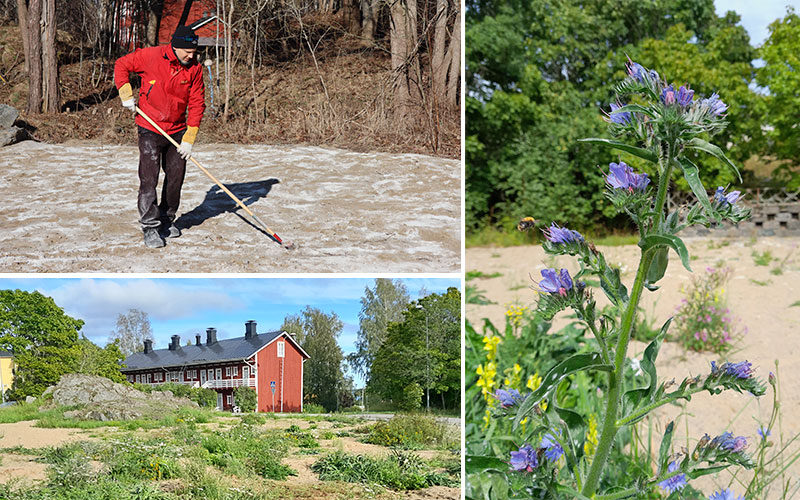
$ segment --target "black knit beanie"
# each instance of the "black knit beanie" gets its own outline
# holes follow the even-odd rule
[[[178,26],[173,35],[171,41],[172,48],[191,49],[196,49],[198,46],[198,38],[194,31],[189,26]]]

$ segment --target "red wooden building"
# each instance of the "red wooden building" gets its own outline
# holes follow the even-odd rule
[[[257,394],[257,412],[301,412],[303,397],[303,363],[310,357],[289,333],[279,331],[257,334],[256,321],[245,322],[245,336],[217,341],[215,328],[206,329],[206,341],[202,342],[201,335],[196,335],[195,345],[181,346],[179,335],[173,335],[169,348],[154,350],[150,340],[145,341],[144,351],[127,357],[121,370],[126,375],[129,382],[154,385],[171,382],[212,389],[217,392],[217,406],[222,409],[232,409],[236,404],[233,394],[235,387],[246,386],[254,388]]]

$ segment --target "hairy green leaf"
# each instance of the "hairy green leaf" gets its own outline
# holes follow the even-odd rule
[[[694,138],[686,143],[686,147],[705,152],[717,158],[725,163],[732,168],[740,183],[742,182],[742,178],[737,167],[733,163],[724,153],[721,148],[702,139],[698,138]]]
[[[680,238],[673,235],[651,234],[646,236],[639,242],[639,246],[645,251],[663,246],[667,246],[675,250],[680,258],[683,265],[688,271],[692,272],[688,251]]]
[[[670,452],[672,440],[674,432],[674,422],[670,422],[667,426],[660,446],[659,455],[659,474],[663,474],[667,470],[668,464],[667,458]]]
[[[720,219],[719,215],[711,206],[705,187],[699,177],[699,169],[692,161],[685,157],[679,157],[677,160],[679,166],[683,172],[685,179],[698,200],[705,209],[706,213],[714,218],[718,223]]]
[[[636,147],[620,141],[600,138],[586,138],[584,139],[579,139],[579,142],[584,142],[603,145],[629,153],[637,157],[644,159],[653,163],[658,163],[658,158],[656,154],[648,149]]]

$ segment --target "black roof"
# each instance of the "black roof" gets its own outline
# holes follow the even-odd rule
[[[126,358],[124,362],[125,367],[121,368],[122,372],[168,367],[178,367],[192,365],[241,360],[246,359],[284,333],[281,330],[254,335],[250,340],[242,337],[220,340],[210,346],[205,344],[186,346],[180,346],[177,350],[161,349],[154,350],[147,354],[143,352],[135,353]]]
[[[12,352],[0,349],[0,357],[13,357],[13,353]]]

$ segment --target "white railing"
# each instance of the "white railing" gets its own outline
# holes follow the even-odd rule
[[[189,385],[195,388],[199,388],[201,384],[197,381],[176,381],[164,380],[166,381],[150,382],[131,382],[133,383],[142,384],[140,385],[157,386],[162,385],[167,383],[171,383],[185,385]]]
[[[213,380],[209,380],[202,384],[202,388],[219,389],[233,388],[242,386],[255,387],[255,378],[249,378],[247,379],[231,379]]]

